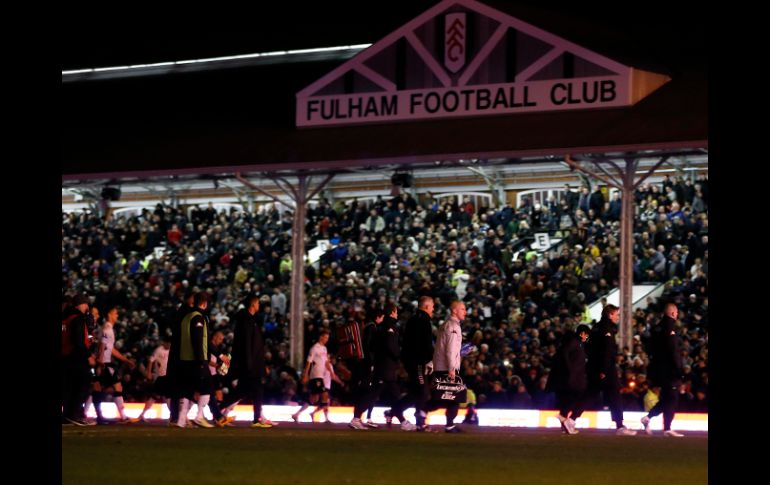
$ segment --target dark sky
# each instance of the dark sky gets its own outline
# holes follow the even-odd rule
[[[219,22],[215,13],[209,22],[205,19],[206,13],[183,12],[180,19],[166,23],[150,17],[138,20],[139,29],[128,23],[121,24],[116,28],[94,22],[88,29],[79,29],[61,40],[61,54],[62,69],[67,69],[197,58],[301,48],[333,46],[375,42],[430,7],[434,2],[419,1],[395,3],[373,15],[371,2],[358,2],[343,9],[330,6],[341,2],[282,2],[265,10],[248,13],[232,12],[232,17]]]
[[[65,13],[66,33],[58,41],[62,70],[71,69],[154,62],[290,49],[375,42],[439,2],[419,0],[380,2],[366,0],[355,2],[257,2],[257,10],[245,11],[218,9],[166,11],[162,13],[137,10],[106,13],[90,11],[88,19],[73,11]],[[631,35],[643,42],[661,42],[660,35],[699,41],[705,37],[705,11],[702,3],[653,0],[642,2],[580,2],[498,1],[491,0],[484,3],[546,28],[549,22],[563,23],[558,27],[565,32],[572,30],[578,35],[586,30],[601,30],[609,41],[615,35]]]

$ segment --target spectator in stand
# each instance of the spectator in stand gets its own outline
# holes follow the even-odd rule
[[[610,203],[608,215],[608,219],[612,221],[619,221],[622,209],[621,193],[618,191],[614,193],[611,203]]]
[[[593,210],[596,217],[600,217],[602,215],[605,203],[605,199],[600,187],[597,185],[594,192],[590,194],[589,205],[589,210]]]

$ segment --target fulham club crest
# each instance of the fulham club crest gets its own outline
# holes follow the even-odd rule
[[[466,13],[452,13],[445,16],[444,56],[445,67],[452,73],[456,73],[465,66],[466,54]]]

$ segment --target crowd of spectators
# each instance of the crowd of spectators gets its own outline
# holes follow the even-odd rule
[[[369,202],[321,200],[307,211],[306,248],[313,248],[318,240],[327,239],[333,244],[316,265],[305,265],[305,345],[308,349],[323,328],[331,329],[330,354],[336,353],[335,328],[351,320],[367,321],[375,308],[391,300],[400,306],[399,321],[408,320],[420,295],[435,297],[434,326],[446,319],[448,303],[457,297],[465,302],[469,313],[463,324],[464,340],[473,342],[479,350],[463,358],[462,377],[477,395],[479,408],[554,408],[554,396],[544,391],[549,371],[562,332],[590,319],[587,307],[618,286],[620,197],[582,186],[577,192],[567,185],[559,196],[537,205],[526,199],[517,207],[479,208],[467,199],[441,203],[430,192],[378,198]],[[290,259],[292,214],[267,204],[255,212],[216,211],[211,204],[189,211],[161,204],[134,217],[102,217],[87,212],[62,214],[62,296],[86,291],[103,313],[114,304],[121,308],[114,347],[143,364],[123,371],[125,400],[142,401],[144,364],[169,326],[185,291],[192,288],[211,293],[211,327],[225,331],[227,345],[232,341],[231,317],[249,291],[261,294],[269,373],[264,402],[282,404],[294,402],[300,389],[298,371],[290,366],[288,334],[291,271],[298,265]],[[681,311],[679,319],[686,373],[679,411],[707,412],[708,390],[708,177],[704,174],[693,180],[677,177],[643,185],[636,193],[636,216],[634,222],[634,281],[665,284],[663,297],[675,301]],[[646,378],[649,332],[663,314],[660,301],[634,312],[633,348],[623,348],[619,357],[625,410],[641,410],[649,385]],[[528,248],[533,232],[548,232],[563,239],[560,247],[540,254]],[[333,402],[350,404],[348,389],[335,385]],[[339,359],[336,370],[343,379],[349,375],[345,362]],[[165,248],[156,258],[155,247]]]

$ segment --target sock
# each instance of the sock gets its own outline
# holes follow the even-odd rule
[[[145,403],[144,407],[139,416],[138,417],[139,419],[143,419],[145,414],[152,406],[154,402],[154,399],[150,398],[145,402]]]
[[[232,411],[239,401],[237,401],[233,403],[221,410],[223,416],[226,416]]]
[[[208,404],[210,399],[210,395],[201,395],[199,398],[198,403],[198,407],[196,419],[200,419],[204,418],[204,415],[203,410]]]
[[[187,416],[189,409],[190,404],[190,400],[186,398],[182,398],[180,401],[180,408],[179,412],[178,425],[183,428],[187,422]]]
[[[96,414],[98,419],[103,419],[101,408],[101,403],[104,398],[104,392],[95,392],[92,394],[93,398],[93,403]]]
[[[118,410],[120,417],[121,420],[125,420],[126,418],[124,410],[124,403],[123,396],[122,392],[116,392],[114,395],[114,401]]]

